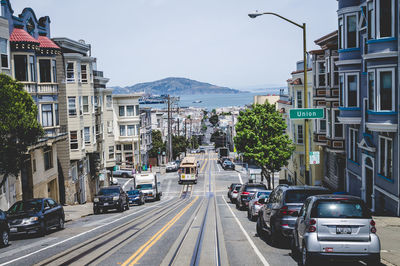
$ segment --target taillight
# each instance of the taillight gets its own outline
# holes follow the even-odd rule
[[[237,191],[233,191],[233,193],[239,193]]]
[[[376,227],[375,226],[376,224],[374,220],[371,220],[370,222],[371,228],[370,229],[371,233],[375,234],[377,231]]]
[[[296,210],[291,209],[293,210],[288,209],[288,206],[284,206],[280,209],[279,214],[281,216],[292,215]]]
[[[315,219],[311,219],[309,222],[310,225],[315,225],[316,224],[316,220]]]
[[[253,204],[258,205],[263,205],[257,201]]]
[[[316,224],[316,220],[315,219],[311,219],[309,222],[308,232],[316,232],[316,226],[313,226]]]
[[[370,223],[371,226],[375,226],[376,224],[374,220],[371,220]]]
[[[251,193],[247,192],[242,192],[241,195],[249,195]]]

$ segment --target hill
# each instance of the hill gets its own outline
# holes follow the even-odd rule
[[[126,94],[138,92],[144,92],[148,94],[160,95],[164,95],[168,94],[173,95],[188,95],[201,94],[224,93],[224,94],[231,93],[237,93],[241,92],[241,91],[225,87],[222,87],[206,83],[184,78],[169,77],[161,80],[151,82],[141,83],[132,86],[122,87],[113,87],[114,91],[112,92],[115,94]]]

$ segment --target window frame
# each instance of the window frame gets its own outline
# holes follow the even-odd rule
[[[51,59],[46,58],[42,58],[42,59],[37,60],[39,65],[39,82],[42,83],[51,83],[53,79],[52,78],[52,63]]]
[[[84,139],[85,145],[87,145],[91,143],[91,136],[90,131],[91,131],[90,127],[84,127]]]
[[[327,80],[326,75],[328,71],[327,72],[327,67],[326,60],[317,60],[316,63],[317,76],[316,79],[317,83],[317,87],[326,87],[327,85]],[[320,84],[320,77],[323,76],[324,82],[326,84]],[[323,64],[324,66],[324,72],[321,72],[321,69],[320,64]]]
[[[41,104],[40,113],[41,111],[41,123],[43,127],[54,127],[54,115],[53,110],[54,112],[53,104],[49,103],[44,103],[46,104]],[[45,111],[42,109],[46,106],[50,106],[50,111],[47,110]],[[44,115],[46,115],[46,119],[47,123],[46,124],[44,123],[45,119],[44,120]]]
[[[344,35],[345,39],[344,44],[345,45],[344,48],[347,49],[359,48],[359,26],[358,24],[359,20],[359,16],[358,12],[353,12],[344,15],[344,30],[345,34]],[[348,42],[348,38],[347,34],[348,34],[347,28],[348,22],[348,17],[350,17],[351,16],[356,16],[356,20],[355,20],[357,24],[356,27],[356,46],[354,47],[349,47]]]
[[[373,0],[369,0],[367,3],[367,38],[368,40],[375,39],[376,37],[376,10],[375,1]],[[372,4],[372,10],[370,13],[370,8],[369,10],[370,4]],[[371,20],[370,19],[370,15],[368,14],[371,14]],[[371,21],[371,23],[369,22]]]
[[[10,53],[9,44],[9,40],[5,38],[1,38],[0,36],[0,41],[4,41],[5,45],[5,48],[6,52],[4,53],[0,51],[0,55],[1,59],[0,66],[2,69],[9,69],[10,67]],[[8,64],[5,66],[4,67],[3,62],[5,62]],[[4,61],[3,60],[6,56],[6,60]]]
[[[376,35],[376,39],[389,38],[393,38],[395,34],[396,29],[395,20],[395,13],[396,15],[395,8],[395,2],[394,0],[390,0],[391,2],[391,21],[392,31],[390,36],[381,37],[380,26],[381,23],[380,18],[380,8],[381,0],[377,0],[375,7],[374,5],[376,12],[375,10],[376,24],[375,22],[376,27],[375,31]]]
[[[304,143],[304,129],[302,124],[297,124],[296,127],[296,143],[300,145],[303,145]],[[299,127],[301,127],[301,134],[302,138],[299,137],[300,135]],[[301,142],[299,141],[300,139],[301,141]]]
[[[88,74],[88,64],[82,64],[81,62],[80,69],[81,67],[80,76],[81,74],[81,79],[80,79],[82,83],[89,83]],[[85,68],[85,70],[82,69]],[[85,75],[85,79],[84,77]]]
[[[53,162],[53,151],[52,147],[46,147],[43,151],[44,167],[45,171],[52,169],[54,167]]]
[[[83,113],[83,114],[87,114],[91,113],[88,111],[90,110],[89,107],[89,96],[82,96],[82,101],[83,109],[82,107]],[[87,109],[85,112],[85,107],[87,107]],[[86,105],[85,102],[85,98],[86,100]]]
[[[340,116],[340,112],[338,108],[333,108],[329,110],[331,110],[332,114],[331,119],[332,117],[332,139],[343,139],[344,137],[345,131],[344,133],[344,128],[343,124],[339,121],[336,121],[338,116]],[[336,125],[342,125],[342,132],[341,136],[337,136],[336,131]],[[336,114],[337,112],[337,116]]]
[[[377,106],[377,101],[376,96],[375,98],[377,92],[376,75],[375,70],[368,70],[367,75],[367,90],[368,104],[367,109],[371,111],[375,111]],[[371,98],[370,91],[370,74],[372,74],[374,84],[372,90],[374,94]],[[373,104],[373,108],[371,110],[370,105],[370,104],[371,100]]]
[[[68,115],[71,116],[77,116],[77,110],[76,101],[76,97],[74,96],[69,96],[68,99]],[[71,105],[70,99],[71,100],[72,100],[73,98],[73,103],[74,107],[72,110]]]
[[[375,85],[376,91],[376,110],[382,112],[391,112],[395,111],[396,106],[395,103],[396,87],[396,83],[395,68],[379,68],[377,69],[376,70],[376,77],[377,75],[376,82],[376,87]],[[381,96],[380,89],[381,91],[380,83],[381,79],[380,74],[382,72],[390,72],[388,71],[392,72],[392,98],[392,106],[391,110],[382,110],[381,107]]]
[[[71,61],[68,61],[66,65],[66,79],[67,83],[75,83],[76,79],[75,81],[75,64],[76,66],[75,62]],[[71,64],[72,64],[72,70],[67,67]],[[72,74],[72,77],[69,78],[68,75],[71,74]]]
[[[75,131],[71,131],[69,132],[70,142],[70,149],[73,150],[79,150],[79,144],[78,131],[74,130]],[[76,134],[76,138],[72,138],[73,133],[75,136]],[[74,147],[75,147],[76,144],[76,147],[77,148],[73,148],[73,144],[74,145]]]
[[[339,90],[339,106],[344,107],[345,105],[345,74],[343,73],[341,74],[339,74],[338,86]]]
[[[120,125],[119,128],[119,135],[123,137],[127,136],[126,127],[126,125]]]
[[[114,146],[109,146],[109,152],[108,150],[109,155],[108,158],[110,159],[114,159],[114,153],[115,155],[114,150]]]
[[[344,32],[345,34],[344,26],[344,22],[345,20],[343,16],[339,16],[338,21],[338,47],[339,49],[343,49],[345,48],[344,43]]]
[[[299,108],[303,108],[303,91],[301,90],[296,90],[296,107]],[[299,101],[302,104],[300,105],[299,106]],[[299,100],[299,96],[300,94],[300,98]]]
[[[352,160],[353,162],[357,162],[358,156],[358,131],[360,131],[356,128],[349,127],[349,147],[348,145],[349,150],[348,155],[348,159]]]
[[[378,148],[379,146],[378,153],[379,158],[378,163],[378,173],[386,178],[393,180],[393,161],[394,157],[393,146],[394,148],[393,142],[393,138],[388,137],[380,135],[379,134]],[[391,143],[391,154],[390,154],[392,165],[390,171],[390,176],[388,172],[389,171],[388,166],[388,153],[387,151],[389,146],[388,145],[388,141],[392,142]],[[384,145],[385,149],[384,153],[382,156],[381,143],[382,139],[384,141]],[[383,159],[384,164],[383,168],[383,172],[381,171],[382,165],[381,166],[382,161],[381,159],[383,155],[384,157],[384,161]]]
[[[119,106],[119,114],[118,112],[119,116],[120,117],[125,117],[126,115],[125,106]],[[121,112],[122,111],[124,112]]]
[[[30,79],[28,65],[28,56],[25,54],[15,54],[13,55],[14,65],[14,69],[13,74],[14,72],[14,77],[17,81],[28,82],[30,81]],[[20,72],[16,71],[17,67],[16,60],[17,62],[16,57],[19,58],[25,57],[25,76],[24,80],[18,79],[22,77],[17,77],[17,73],[19,73]],[[22,71],[21,73],[23,74]]]
[[[108,109],[112,108],[112,95],[106,95],[106,106]]]
[[[360,93],[360,80],[359,73],[357,72],[351,72],[349,73],[345,73],[344,85],[345,89],[345,95],[344,93],[345,99],[345,107],[360,107],[360,101],[359,97]],[[348,103],[348,98],[349,98],[348,94],[349,90],[348,85],[348,77],[351,76],[356,76],[357,86],[357,102],[356,106],[349,106]]]

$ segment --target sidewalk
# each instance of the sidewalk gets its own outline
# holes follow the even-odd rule
[[[93,203],[89,202],[90,203],[83,204],[71,205],[63,206],[65,215],[65,222],[73,221],[89,215],[92,215],[93,213]]]
[[[400,243],[399,245],[400,237],[400,217],[395,217],[373,216],[374,220],[376,223],[377,233],[380,239],[381,245],[381,256],[383,264],[400,266]]]

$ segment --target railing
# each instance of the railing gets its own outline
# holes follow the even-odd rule
[[[39,93],[58,93],[58,85],[56,84],[38,84],[37,87],[38,88],[37,91]]]
[[[36,93],[37,91],[37,85],[34,83],[23,83],[25,90],[29,93]]]

